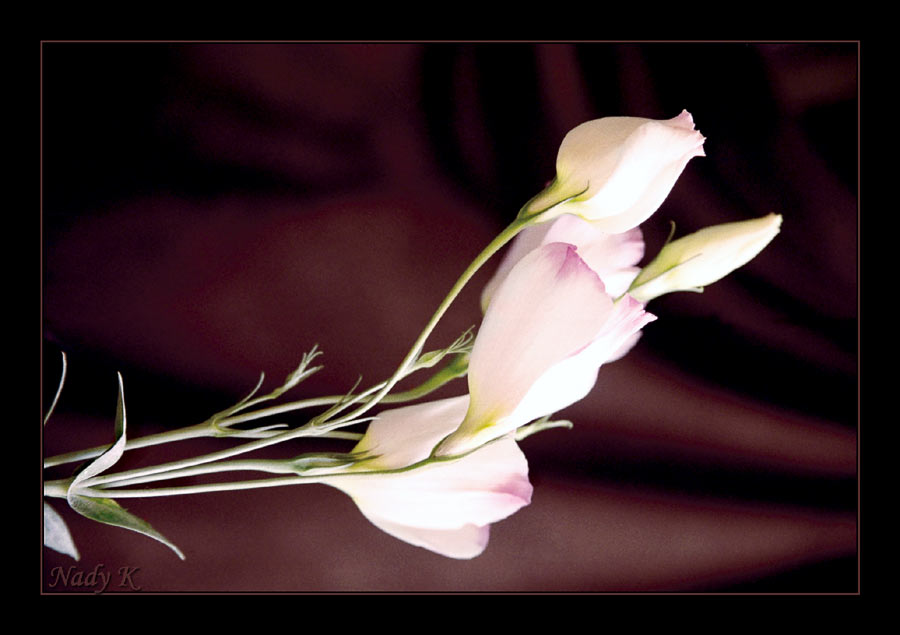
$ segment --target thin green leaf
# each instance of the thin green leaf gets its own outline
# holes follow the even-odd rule
[[[126,444],[126,419],[123,380],[121,374],[117,373],[119,388],[115,426],[115,441],[113,445],[80,472],[75,478],[70,488],[70,492],[78,487],[80,483],[105,471],[117,462],[124,453]]]
[[[116,441],[111,447],[81,471],[74,479],[67,493],[67,499],[70,507],[83,516],[99,522],[128,529],[158,540],[169,547],[183,560],[184,556],[180,550],[145,521],[128,512],[112,499],[88,497],[79,493],[80,484],[86,480],[101,473],[116,463],[125,451],[126,439],[126,415],[122,374],[117,374],[119,387],[115,425]]]
[[[265,373],[261,371],[260,377],[256,385],[248,395],[241,400],[233,407],[228,409],[228,411],[233,411],[240,408],[241,406],[245,404],[256,394],[263,384],[265,379]]]
[[[62,366],[61,375],[57,391],[51,404],[43,420],[43,425],[46,425],[58,401],[62,391],[66,376],[67,366],[67,359],[64,351],[62,354]]]
[[[220,424],[219,422],[251,407],[276,399],[316,372],[325,367],[321,366],[310,367],[311,362],[323,353],[314,345],[310,351],[304,354],[298,367],[287,376],[283,384],[267,394],[253,398],[264,382],[266,374],[262,373],[256,386],[249,394],[236,404],[210,417],[207,421],[218,431],[224,433],[229,424]]]
[[[180,549],[156,530],[148,523],[127,511],[112,499],[100,498],[92,498],[75,493],[70,489],[68,499],[70,505],[76,512],[95,521],[131,530],[152,538],[164,544],[174,551],[179,558],[184,561],[185,557]]]
[[[420,385],[401,393],[395,393],[387,395],[383,398],[383,403],[400,403],[420,398],[427,395],[453,380],[468,374],[469,354],[455,354],[450,362]]]
[[[65,555],[68,555],[77,561],[81,558],[77,549],[67,526],[61,515],[57,512],[46,502],[44,502],[43,509],[43,541],[45,546]]]
[[[318,348],[318,344],[314,344],[312,348],[309,352],[303,354],[301,361],[297,369],[287,376],[283,385],[271,393],[272,397],[277,396],[289,390],[313,374],[325,367],[321,366],[309,367],[313,360],[323,354]]]

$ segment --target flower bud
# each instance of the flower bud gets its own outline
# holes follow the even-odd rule
[[[632,284],[629,294],[639,301],[644,303],[663,294],[679,291],[701,291],[703,287],[720,279],[751,260],[779,233],[782,220],[780,215],[770,214],[757,219],[729,223],[708,227],[666,244],[654,260],[642,270]]]
[[[671,120],[654,120],[630,117],[607,117],[583,123],[569,132],[563,140],[556,161],[556,178],[546,189],[526,204],[520,215],[524,217],[540,216],[540,223],[565,213],[573,214],[594,222],[603,232],[620,233],[636,227],[654,213],[669,193],[689,160],[696,156],[704,156],[703,147],[704,137],[695,129],[692,117],[686,110]]]

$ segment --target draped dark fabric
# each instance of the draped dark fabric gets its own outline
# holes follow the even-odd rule
[[[186,552],[186,563],[149,538],[85,520],[55,499],[83,555],[79,563],[45,549],[42,566],[45,592],[92,590],[60,581],[58,568],[103,566],[115,582],[120,567],[134,567],[142,591],[444,591],[610,592],[614,591],[853,592],[857,591],[858,271],[858,45],[854,43],[114,43],[44,43],[42,47],[42,320],[43,402],[49,404],[58,382],[60,350],[69,355],[69,374],[61,401],[42,438],[45,456],[111,441],[118,370],[124,377],[130,432],[137,437],[195,423],[242,398],[264,370],[270,384],[284,377],[315,343],[323,349],[325,369],[296,388],[297,397],[346,392],[362,374],[364,386],[389,376],[455,279],[475,256],[553,176],[556,151],[566,132],[583,121],[613,114],[667,119],[687,108],[706,140],[706,157],[693,159],[659,211],[643,225],[648,257],[659,251],[674,221],[677,237],[709,225],[779,213],[783,231],[756,260],[701,293],[672,294],[648,305],[658,317],[629,356],[602,368],[591,396],[562,412],[575,428],[543,432],[522,442],[535,490],[531,505],[493,528],[487,552],[473,561],[453,561],[397,541],[368,523],[347,496],[321,485],[124,502]],[[479,293],[496,263],[489,264],[465,290],[429,342],[437,349],[480,320]],[[226,441],[206,440],[129,452],[122,465],[132,467],[222,448]],[[268,454],[288,457],[330,444],[298,443]],[[458,380],[439,395],[463,394],[466,383]],[[300,424],[302,411],[273,422]]]

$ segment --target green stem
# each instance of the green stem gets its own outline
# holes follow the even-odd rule
[[[296,429],[279,433],[233,448],[190,459],[88,479],[83,485],[87,487],[182,470],[232,457],[302,436],[334,437],[338,434],[334,429],[354,421],[378,403],[384,401],[388,392],[405,376],[439,321],[464,287],[484,263],[527,226],[535,222],[535,215],[525,217],[521,215],[490,242],[465,270],[439,306],[391,378],[342,404],[346,397],[327,397],[298,401],[221,419],[216,422],[218,426],[230,425],[303,408],[332,404],[337,404],[333,410]],[[221,431],[207,421],[184,429],[162,433],[127,441],[126,450],[191,438],[221,436]],[[91,458],[101,455],[109,446],[100,446],[90,449],[54,456],[44,461],[44,468]],[[407,398],[418,398],[437,387],[430,386],[424,390],[414,389],[388,400],[394,402]],[[356,410],[336,420],[328,420],[342,410],[359,401],[364,401]],[[367,396],[377,390],[373,397]],[[324,423],[328,429],[321,429]]]
[[[345,419],[356,419],[382,400],[403,376],[406,370],[421,352],[427,339],[452,303],[475,273],[498,251],[527,226],[535,222],[535,218],[531,216],[526,218],[517,218],[485,247],[461,275],[437,309],[393,375],[375,396],[341,419],[333,423],[339,423]]]
[[[251,459],[216,462],[204,464],[177,470],[170,470],[162,473],[152,474],[131,478],[118,478],[111,481],[106,481],[102,484],[112,484],[116,487],[125,487],[145,483],[163,480],[168,480],[231,471],[258,471],[271,473],[290,474],[296,473],[289,462],[281,460]],[[98,485],[102,483],[92,482],[91,485]]]
[[[309,436],[358,440],[359,436],[353,433],[319,429],[311,422],[296,429],[275,433],[267,437],[228,449],[193,458],[111,474],[94,477],[86,480],[84,484],[89,486],[170,472],[225,459],[299,437]],[[138,439],[137,442],[144,441],[143,445],[153,445],[152,441],[162,443],[180,438],[188,438],[204,436],[216,436],[220,435],[209,422],[169,433],[163,433]],[[377,386],[368,389],[354,399],[363,399],[370,393],[376,390]],[[342,424],[347,425],[354,420],[345,420]],[[132,448],[143,444],[133,443]],[[235,431],[235,435],[241,434]],[[149,438],[151,443],[146,442]]]
[[[279,433],[271,437],[257,440],[227,449],[200,456],[162,464],[155,466],[136,469],[113,474],[101,475],[87,479],[82,483],[85,487],[125,480],[156,474],[166,473],[226,459],[273,445],[289,440],[305,436],[313,436],[320,437],[329,435],[327,431],[320,431],[308,425],[299,428]]]
[[[95,479],[90,479],[79,486],[78,493],[84,496],[106,498],[140,498],[241,490],[299,484],[319,483],[336,478],[356,478],[382,474],[393,474],[411,471],[432,463],[454,461],[465,455],[461,454],[427,458],[415,463],[401,467],[367,471],[340,471],[327,474],[305,475],[293,475],[284,477],[225,483],[202,484],[191,486],[140,489],[132,490],[93,488],[88,485],[96,484]],[[291,461],[265,460],[258,461],[248,460],[228,462],[203,467],[211,468],[205,471],[201,468],[177,472],[178,477],[229,470],[257,470],[273,472],[286,472],[290,470]],[[45,483],[45,495],[60,495],[56,492],[64,491],[71,479]],[[175,478],[175,472],[168,472],[165,478]],[[130,479],[127,484],[137,484],[139,479]],[[116,486],[122,486],[126,483],[122,481]],[[212,469],[218,466],[224,469]],[[479,449],[475,448],[465,454]]]
[[[334,395],[295,401],[242,414],[223,418],[216,421],[220,428],[298,410],[340,403],[346,396]],[[130,450],[194,438],[224,436],[207,422],[173,431],[164,432],[128,440],[125,449]],[[419,386],[404,392],[385,396],[381,403],[401,403],[414,400],[433,392],[450,380],[465,373],[450,373],[438,372]],[[105,445],[53,456],[44,460],[44,468],[95,458],[107,450],[111,446]],[[317,436],[331,438],[350,440],[359,440],[361,434],[336,430],[320,431]],[[254,432],[233,430],[225,437],[245,438]],[[282,433],[272,430],[260,433],[268,438]],[[376,390],[384,386],[385,381],[368,390]]]
[[[269,479],[260,479],[229,483],[218,483],[189,486],[128,490],[108,490],[100,488],[79,488],[78,493],[85,496],[103,498],[141,498],[182,495],[214,492],[231,491],[270,487],[291,485],[314,482],[312,477],[295,476],[291,476]]]
[[[165,432],[127,440],[125,450],[130,450],[194,438],[213,437],[223,437],[222,433],[213,429],[208,422],[205,422],[173,431]],[[47,468],[74,462],[88,460],[97,457],[110,448],[109,444],[49,457],[44,460],[43,467]],[[239,431],[235,430],[223,436],[230,438],[252,438],[257,435],[268,438],[281,434],[285,431],[269,430],[259,432],[250,430],[246,431]],[[331,430],[322,432],[315,435],[320,437],[359,441],[362,435],[358,433]],[[332,401],[324,402],[325,398],[320,399],[325,403],[319,405],[335,403],[341,397],[334,397]],[[229,419],[229,423],[236,422]]]
[[[126,450],[141,448],[170,442],[195,438],[214,436],[214,431],[208,423],[203,423],[176,430],[127,440]],[[86,460],[97,457],[110,448],[110,444],[58,455],[45,459],[43,465],[46,468],[73,462]]]

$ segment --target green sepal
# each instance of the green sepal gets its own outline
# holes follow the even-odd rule
[[[548,415],[530,424],[521,427],[517,429],[515,435],[516,441],[520,441],[532,435],[545,430],[555,428],[562,428],[571,429],[575,426],[570,420],[550,420]]]
[[[316,453],[314,454],[307,454],[299,456],[289,462],[292,471],[300,475],[312,469],[345,467],[359,461],[360,456],[346,453]]]
[[[58,552],[71,557],[76,561],[80,560],[80,555],[69,530],[62,516],[45,501],[43,505],[43,545]]]
[[[61,352],[62,358],[62,363],[61,374],[57,390],[53,399],[43,419],[43,425],[46,425],[56,406],[61,395],[66,378],[67,364],[67,360],[65,352]]]
[[[94,498],[75,493],[70,489],[68,500],[71,507],[80,514],[88,518],[102,523],[120,527],[137,532],[161,542],[173,550],[180,559],[185,560],[185,556],[180,549],[156,530],[148,523],[127,511],[114,500],[106,498]]]
[[[540,192],[529,200],[520,210],[517,216],[517,220],[539,222],[544,222],[558,216],[563,209],[553,212],[550,211],[568,201],[576,199],[590,189],[590,183],[563,183],[557,176]]]
[[[420,355],[414,364],[412,370],[416,370],[433,367],[448,355],[468,355],[471,351],[474,338],[474,326],[471,326],[446,348],[427,352]]]

